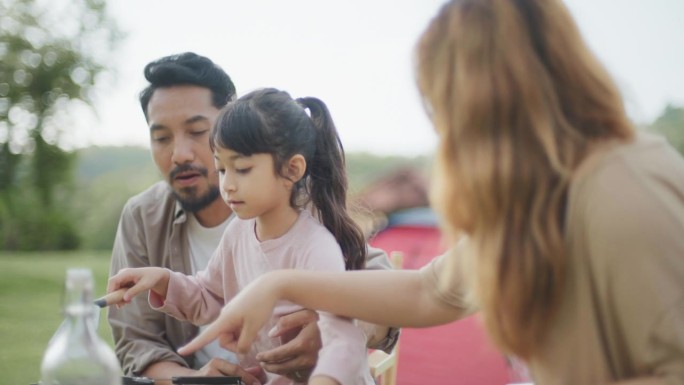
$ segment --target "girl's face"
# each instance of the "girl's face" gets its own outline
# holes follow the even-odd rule
[[[293,183],[275,173],[272,155],[264,153],[247,156],[228,149],[217,146],[214,153],[215,163],[219,176],[222,198],[239,218],[244,219],[259,217],[266,218],[269,214],[292,210],[289,203]]]

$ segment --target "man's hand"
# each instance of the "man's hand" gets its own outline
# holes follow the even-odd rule
[[[317,362],[318,354],[322,344],[317,322],[318,314],[314,311],[306,309],[281,317],[274,328],[268,334],[274,338],[281,337],[282,346],[257,354],[256,358],[262,362],[262,368],[267,371],[285,376],[297,382],[305,382],[311,374]]]

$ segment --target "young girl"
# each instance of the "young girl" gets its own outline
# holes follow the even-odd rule
[[[206,269],[193,277],[160,268],[123,269],[109,280],[108,291],[130,286],[124,296],[124,304],[140,292],[150,289],[149,301],[152,307],[199,325],[207,324],[216,318],[224,303],[257,278],[270,271],[282,269],[300,269],[316,271],[338,271],[362,269],[366,254],[366,245],[364,235],[347,213],[346,204],[347,185],[343,149],[325,103],[315,98],[292,99],[287,93],[273,89],[265,89],[253,92],[226,106],[217,119],[211,140],[220,181],[222,198],[240,219],[230,223],[217,250]],[[349,320],[322,313],[319,323],[323,345],[316,368],[311,377],[312,383],[373,384],[368,370],[365,335]],[[243,367],[256,366],[255,354],[273,348],[273,339],[263,329],[240,362]],[[278,317],[302,309],[292,303],[278,302],[269,326],[274,326]],[[285,377],[270,375],[268,384],[292,383]],[[314,207],[314,218],[307,208]]]
[[[439,136],[433,200],[444,221],[444,230],[455,241],[452,250],[419,271],[326,273],[316,275],[301,271],[277,271],[262,277],[228,304],[218,319],[181,351],[187,354],[220,335],[240,336],[228,346],[244,351],[278,299],[286,299],[313,308],[383,324],[419,327],[451,322],[478,308],[490,337],[504,351],[526,361],[536,384],[684,384],[684,161],[664,140],[636,132],[626,116],[618,89],[583,41],[571,16],[560,0],[454,0],[445,5],[422,36],[417,49],[417,81]]]

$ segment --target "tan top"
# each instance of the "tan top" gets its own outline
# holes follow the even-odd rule
[[[539,352],[528,364],[536,385],[566,384],[570,385],[599,384],[639,377],[658,376],[667,384],[684,384],[684,159],[661,138],[639,134],[633,143],[611,146],[595,153],[583,163],[570,187],[565,238],[568,250],[567,284],[559,311]],[[450,286],[437,283],[447,261],[444,255],[422,269],[424,281],[442,301],[457,307],[464,307],[458,278]]]

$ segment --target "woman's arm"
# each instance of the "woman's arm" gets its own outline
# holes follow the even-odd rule
[[[340,273],[322,273],[310,274],[304,271],[277,271],[270,277],[265,277],[268,281],[265,286],[279,294],[280,299],[291,301],[308,308],[325,311],[335,314],[379,324],[403,327],[425,327],[447,323],[459,318],[462,314],[458,309],[447,305],[435,297],[432,292],[425,287],[419,271],[413,270],[399,271],[359,271]]]
[[[357,320],[357,325],[363,330],[367,337],[367,344],[368,348],[382,350],[389,354],[397,343],[399,336],[399,328],[386,326],[386,325],[375,324]],[[365,268],[364,270],[392,270],[393,266],[386,252],[381,249],[369,246],[368,247]]]
[[[219,317],[201,334],[178,352],[184,355],[190,354],[218,337],[222,346],[238,352],[246,352],[257,334],[270,316],[277,300],[286,300],[297,303],[305,307],[374,323],[395,326],[424,327],[447,323],[465,315],[463,310],[448,305],[437,298],[424,282],[418,270],[390,271],[315,272],[299,270],[279,270],[262,276],[247,287],[223,308]]]

